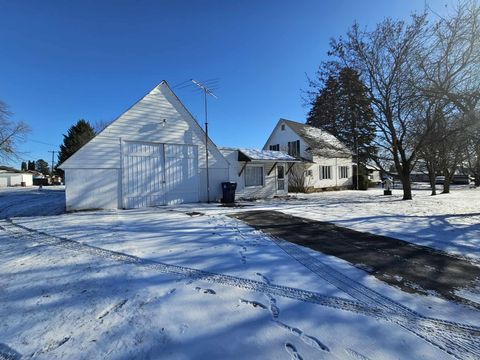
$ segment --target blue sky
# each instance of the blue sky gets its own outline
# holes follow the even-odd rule
[[[210,100],[209,112],[210,136],[219,145],[250,147],[262,147],[274,125],[280,117],[303,121],[308,110],[302,103],[301,91],[306,88],[306,74],[313,76],[319,64],[326,56],[330,38],[343,35],[354,20],[365,26],[372,26],[386,17],[405,18],[413,11],[424,9],[425,0],[421,0],[249,1],[192,1],[14,1],[0,0],[0,99],[8,104],[15,120],[25,120],[31,127],[30,141],[21,146],[24,160],[43,158],[50,162],[49,150],[57,150],[68,128],[82,117],[92,122],[113,120],[163,79],[173,86],[192,78],[199,80],[218,79],[217,100]],[[203,124],[203,101],[201,96],[191,88],[173,89],[194,116]],[[440,12],[449,0],[429,0],[430,6]]]

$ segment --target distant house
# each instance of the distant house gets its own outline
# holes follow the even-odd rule
[[[368,179],[370,183],[380,184],[382,181],[381,172],[377,167],[373,165],[367,164],[366,166],[366,170],[368,175]]]
[[[280,119],[273,130],[264,147],[264,150],[283,151],[303,162],[300,166],[296,166],[295,175],[297,182],[299,177],[305,188],[310,191],[317,191],[332,188],[348,188],[352,186],[352,153],[345,145],[334,136],[326,131],[301,123],[284,119]]]
[[[237,183],[236,197],[246,199],[267,198],[277,196],[283,196],[288,194],[288,179],[289,173],[293,165],[300,161],[296,158],[280,151],[260,150],[237,148],[219,148],[222,153],[228,161],[230,165],[230,170],[229,179]]]
[[[67,210],[123,208],[132,208],[205,201],[216,201],[222,197],[221,182],[229,180],[229,164],[212,141],[208,139],[209,190],[207,188],[206,165],[206,137],[204,131],[173,92],[166,82],[162,82],[131,107],[63,163],[59,167],[65,171],[66,201]]]
[[[13,168],[4,166],[0,166],[0,187],[5,187],[10,186],[8,187],[21,186],[33,186],[33,180],[32,174],[27,173]]]

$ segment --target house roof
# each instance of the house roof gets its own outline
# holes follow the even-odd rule
[[[340,157],[349,157],[353,154],[350,149],[333,135],[325,130],[301,123],[281,118],[279,122],[283,122],[289,126],[292,130],[304,139],[309,146],[309,151],[314,155]]]
[[[220,148],[220,151],[238,151],[238,161],[267,161],[296,162],[300,161],[294,157],[289,155],[286,153],[281,151],[261,150],[257,149],[237,148],[224,148]]]
[[[12,167],[0,165],[0,172],[5,173],[21,173],[23,172]]]

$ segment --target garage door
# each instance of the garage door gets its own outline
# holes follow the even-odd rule
[[[125,208],[138,208],[198,201],[198,159],[196,147],[187,145],[178,145],[132,142],[125,142],[123,147],[124,151],[123,158],[123,195]]]

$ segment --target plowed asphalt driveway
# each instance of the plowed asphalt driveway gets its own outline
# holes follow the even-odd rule
[[[248,211],[230,215],[245,222],[251,226],[275,237],[343,259],[364,270],[381,280],[409,292],[424,294],[432,291],[445,298],[480,308],[480,304],[468,301],[455,295],[455,291],[472,287],[480,277],[480,267],[462,258],[456,257],[434,249],[420,246],[396,239],[353,230],[337,226],[330,223],[306,219],[289,215],[275,211]]]

